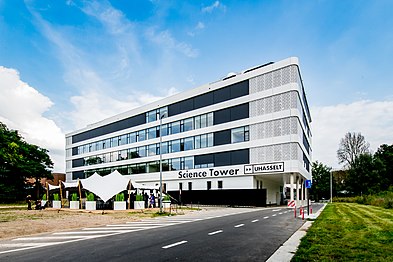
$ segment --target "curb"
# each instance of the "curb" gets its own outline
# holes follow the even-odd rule
[[[292,258],[296,252],[302,238],[306,235],[307,231],[314,221],[306,221],[284,244],[276,250],[274,254],[273,255],[269,257],[268,262],[282,262],[291,261]],[[315,215],[311,215],[309,219],[316,219],[320,214],[326,206],[326,204],[324,204],[316,213]],[[305,219],[307,218],[305,215]]]

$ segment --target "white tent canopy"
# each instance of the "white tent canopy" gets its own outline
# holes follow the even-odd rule
[[[79,181],[79,180],[76,182],[62,182],[65,188],[71,188],[78,187]]]
[[[52,185],[48,183],[49,189],[50,190],[58,189],[61,187],[59,186]]]
[[[127,186],[130,181],[122,176],[116,169],[115,171],[110,174],[102,177],[96,173],[89,177],[90,178],[80,180],[84,189],[86,189],[93,193],[99,197],[105,202],[107,201],[115,195],[127,189]]]

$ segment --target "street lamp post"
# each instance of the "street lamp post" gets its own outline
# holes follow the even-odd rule
[[[332,190],[332,178],[333,170],[331,170],[330,173],[330,201],[332,204],[332,199],[333,195]]]
[[[159,201],[160,209],[160,213],[162,213],[162,196],[163,192],[162,187],[162,118],[166,117],[165,112],[161,115],[160,113],[159,116],[159,122],[160,120],[159,127],[159,132],[160,138],[159,145],[160,161],[159,159],[160,173],[160,196]]]

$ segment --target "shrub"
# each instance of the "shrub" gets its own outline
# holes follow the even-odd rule
[[[169,195],[165,195],[163,198],[163,201],[170,201],[170,196]]]
[[[143,195],[139,194],[137,194],[136,197],[136,201],[144,201]]]
[[[59,194],[54,194],[53,197],[54,202],[55,201],[59,201]]]
[[[71,200],[74,201],[78,201],[78,197],[76,193],[73,193],[71,196]]]
[[[94,194],[92,193],[87,193],[86,196],[87,201],[94,201]]]
[[[47,193],[43,194],[42,199],[43,200],[47,200],[47,195],[45,194]]]
[[[117,194],[115,199],[117,200],[115,201],[124,201],[124,193],[120,193],[118,194]]]

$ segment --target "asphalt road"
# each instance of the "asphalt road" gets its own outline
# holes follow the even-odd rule
[[[49,246],[0,254],[0,261],[115,261],[243,261],[266,261],[276,250],[305,222],[298,218],[295,220],[292,209],[282,208],[261,209],[246,209],[244,213],[234,214],[184,223],[171,222],[168,220],[164,223],[174,223],[169,226],[147,228],[149,224],[146,224],[146,229],[118,234]],[[166,219],[160,219],[153,222],[160,223]],[[183,216],[177,216],[172,219],[182,219]],[[126,224],[123,228],[127,228],[133,224]]]

